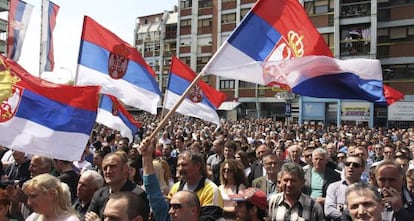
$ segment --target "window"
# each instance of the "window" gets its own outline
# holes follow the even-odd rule
[[[192,7],[192,0],[182,0],[180,3],[180,7],[183,8],[188,8]]]
[[[181,20],[181,25],[180,23],[181,27],[183,27],[191,26],[191,19],[187,19],[185,20]]]
[[[205,65],[206,65],[210,58],[211,57],[208,56],[204,57],[198,57],[197,60],[197,68],[196,72],[199,73]]]
[[[242,19],[246,16],[250,9],[246,8],[245,9],[241,9],[240,13],[241,17],[241,19]]]
[[[212,0],[199,0],[199,8],[205,8],[212,7]]]
[[[198,22],[198,27],[210,27],[212,24],[212,18],[207,18],[209,19],[200,19]]]
[[[407,28],[405,27],[398,27],[396,28],[391,28],[390,31],[390,39],[397,39],[406,38],[407,36]]]
[[[234,89],[235,80],[220,80],[220,89]]]
[[[239,81],[239,87],[242,88],[255,88],[255,84],[250,82],[243,81]]]
[[[222,23],[224,24],[235,23],[236,21],[236,14],[234,13],[230,14],[226,14],[222,15]]]

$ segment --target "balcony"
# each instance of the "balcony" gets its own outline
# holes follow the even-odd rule
[[[360,1],[362,2],[358,2],[342,4],[341,5],[340,7],[341,11],[340,17],[343,18],[359,17],[368,16],[371,14],[371,8],[370,1]]]
[[[370,51],[370,40],[366,39],[358,39],[352,40],[344,40],[340,42],[341,50],[340,56],[358,56],[369,55]]]

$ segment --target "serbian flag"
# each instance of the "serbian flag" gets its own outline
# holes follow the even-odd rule
[[[383,87],[384,94],[386,101],[387,105],[390,105],[404,98],[404,94],[396,89],[384,84]]]
[[[105,28],[89,17],[85,16],[84,19],[83,30],[81,38],[78,61],[77,82],[78,85],[101,85],[101,93],[113,95],[127,105],[135,107],[151,113],[155,115],[160,97],[160,91],[155,78],[155,73],[142,57],[136,49]]]
[[[237,74],[243,76],[252,73],[261,73],[266,78],[276,79],[279,85],[283,88],[296,94],[313,97],[324,98],[358,99],[381,103],[386,101],[383,93],[382,72],[380,61],[375,59],[357,59],[341,60],[325,56],[306,56],[289,60],[275,61],[269,61],[241,64],[231,69],[216,70],[215,74],[220,75],[225,75],[229,73],[236,75]]]
[[[31,154],[35,154],[57,159],[72,161],[80,159],[96,121],[98,102],[98,96],[99,86],[93,86],[79,87],[67,85],[60,85],[49,82],[36,77],[28,73],[16,63],[1,56],[5,64],[2,68],[10,69],[12,74],[20,78],[15,85],[12,96],[2,103],[0,110],[0,132],[2,135],[0,138],[0,144],[10,148]]]
[[[216,90],[200,79],[199,81],[191,90],[176,111],[181,114],[198,118],[207,121],[220,125],[220,121],[218,116],[216,110],[224,101],[226,97],[225,94]],[[164,107],[170,109],[175,105],[185,91],[189,86],[196,76],[196,74],[185,64],[177,58],[173,56],[170,70],[170,74],[167,89],[165,96]]]
[[[208,74],[216,74],[228,78],[241,80],[264,85],[272,85],[277,84],[277,79],[267,78],[261,73],[253,72],[246,75],[242,75],[237,73],[223,73],[222,70],[227,70],[236,67],[240,64],[250,64],[259,61],[277,61],[302,57],[310,55],[320,55],[332,57],[332,53],[327,45],[308,17],[303,7],[298,0],[258,0],[246,16],[203,69],[201,73]],[[216,72],[219,68],[221,74]]]
[[[16,61],[20,58],[21,51],[25,36],[28,26],[33,8],[33,6],[23,1],[17,0],[10,0],[8,19],[8,26],[7,49],[7,57],[8,57]]]
[[[138,130],[141,126],[130,114],[125,108],[114,96],[102,94],[100,99],[97,120],[96,118],[96,122],[100,123],[110,128],[118,130],[123,137],[128,137],[130,141],[133,141],[134,135],[138,134]]]
[[[44,53],[46,57],[44,65],[44,67],[40,70],[45,71],[53,71],[54,67],[54,58],[53,37],[53,31],[55,27],[56,23],[56,18],[59,10],[59,6],[54,3],[50,1],[48,1],[48,6],[43,6],[48,8],[47,9],[47,19],[46,40],[45,49]]]

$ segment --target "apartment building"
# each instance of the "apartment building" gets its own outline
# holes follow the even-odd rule
[[[373,0],[369,1],[351,0],[300,0],[310,18],[329,46],[335,56],[342,59],[361,58],[375,58],[380,60],[383,68],[383,75],[384,83],[401,91],[405,94],[404,102],[400,102],[397,110],[363,101],[313,98],[301,96],[294,96],[288,93],[282,92],[277,88],[272,88],[241,81],[213,76],[204,77],[205,81],[227,94],[227,101],[223,108],[228,111],[233,111],[239,117],[245,116],[283,118],[291,114],[301,122],[349,123],[375,125],[385,125],[391,121],[395,124],[401,126],[401,122],[411,125],[414,121],[408,114],[400,113],[402,109],[414,111],[414,0]],[[143,53],[144,57],[159,73],[159,80],[161,87],[165,88],[165,77],[168,72],[168,55],[175,54],[195,71],[199,72],[257,0],[178,0],[176,10],[155,15],[140,17],[137,21],[136,44],[138,49]],[[153,41],[144,39],[155,30]],[[149,27],[156,24],[160,25],[158,29]],[[154,49],[148,47],[154,42]],[[166,33],[174,33],[167,36]]]
[[[5,54],[7,50],[6,49],[7,31],[7,24],[8,24],[7,20],[1,19],[0,20],[0,52],[1,54]],[[8,11],[8,0],[0,0],[0,13],[7,13]]]

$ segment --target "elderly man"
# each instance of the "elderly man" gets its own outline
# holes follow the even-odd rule
[[[326,193],[328,186],[332,183],[340,180],[340,174],[333,170],[327,167],[328,159],[327,151],[322,148],[316,148],[312,154],[312,158],[313,166],[308,169],[305,173],[305,184],[303,192],[308,195],[322,205],[323,205],[325,201]]]
[[[282,192],[272,195],[269,200],[269,220],[276,221],[304,220],[315,221],[324,221],[323,211],[321,205],[307,195],[306,195],[301,192],[305,182],[303,169],[298,165],[294,163],[286,163],[281,167],[281,171],[279,172],[280,184]]]
[[[330,220],[339,221],[343,212],[345,208],[345,193],[348,186],[354,183],[361,182],[361,175],[364,170],[365,163],[363,159],[357,156],[351,156],[346,159],[344,166],[344,179],[333,183],[328,186],[324,208],[326,218],[329,218]]]
[[[79,181],[77,185],[77,199],[73,206],[80,216],[80,219],[83,220],[94,194],[97,190],[103,186],[104,182],[103,177],[97,172],[92,170],[88,170],[83,172],[79,179]]]
[[[367,184],[359,183],[354,183],[348,187],[346,193],[346,197],[347,207],[353,221],[365,220],[370,221],[383,221],[381,211],[382,213],[383,208],[381,200],[381,196],[378,192],[374,187]]]
[[[404,186],[404,175],[402,171],[402,168],[392,161],[384,160],[376,167],[375,175],[377,182],[378,187],[383,195],[383,202],[386,206],[383,216],[396,218],[397,221],[406,220],[412,220],[412,217],[414,217],[414,202],[412,197]]]
[[[287,150],[288,150],[288,159],[286,159],[286,162],[291,162],[296,163],[301,166],[303,167],[307,165],[306,163],[301,160],[302,152],[302,147],[298,145],[292,145],[290,146],[289,146]]]
[[[140,187],[132,182],[128,178],[129,174],[128,159],[126,153],[122,151],[115,151],[117,152],[110,153],[105,156],[102,163],[102,167],[104,176],[104,179],[108,185],[103,187],[96,191],[93,197],[87,212],[85,216],[85,220],[94,220],[98,217],[102,217],[105,205],[111,194],[119,192],[128,191],[134,192],[144,199],[145,202],[148,203],[147,197],[145,191]]]

